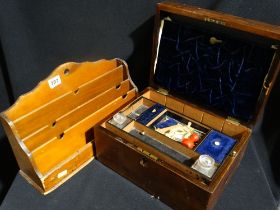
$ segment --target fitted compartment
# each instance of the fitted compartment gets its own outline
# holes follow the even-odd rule
[[[197,108],[171,96],[165,95],[152,89],[148,89],[135,101],[119,112],[128,118],[125,125],[121,127],[115,126],[117,125],[111,122],[115,120],[112,118],[102,124],[103,127],[111,131],[135,146],[141,152],[147,155],[151,158],[157,160],[159,159],[174,167],[179,171],[186,172],[192,177],[196,173],[195,177],[204,180],[207,184],[211,185],[211,179],[215,180],[231,162],[232,156],[235,156],[239,151],[242,145],[246,144],[246,140],[251,130],[242,125],[203,111]],[[202,145],[207,143],[206,139],[213,135],[213,132],[227,136],[235,141],[223,158],[216,157],[220,161],[215,163],[215,167],[217,168],[213,176],[207,177],[203,174],[193,169],[192,167],[202,153],[200,152]],[[199,130],[204,131],[201,141],[193,148],[188,148],[180,143],[173,140],[169,137],[157,131],[154,127],[165,115],[173,116],[174,119],[180,120],[186,124],[190,123]],[[150,114],[154,112],[156,115],[144,123],[138,121],[142,115],[146,115],[147,109]],[[138,114],[134,114],[140,107],[142,109],[143,105],[146,109],[141,111],[139,116],[135,117]],[[157,109],[159,104],[166,107],[157,113]],[[132,119],[128,119],[131,115],[133,115]]]
[[[186,102],[168,95],[163,94],[160,92],[153,89],[150,89],[144,92],[142,96],[153,101],[161,104],[165,106],[171,110],[173,110],[182,115],[194,120],[199,123],[203,124],[227,135],[233,137],[241,135],[245,132],[247,132],[251,129],[233,120],[223,118],[213,113],[204,110],[194,104],[190,104]]]

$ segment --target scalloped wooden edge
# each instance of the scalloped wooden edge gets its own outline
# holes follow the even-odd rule
[[[64,74],[65,69],[69,69],[71,72],[71,74],[75,73],[75,69],[83,65],[91,65],[93,66],[96,65],[96,67],[99,63],[103,63],[103,65],[108,65],[114,62],[117,64],[118,62],[124,65],[127,70],[127,65],[125,61],[120,59],[114,59],[108,60],[104,59],[92,62],[87,61],[78,63],[79,62],[68,62],[60,65],[56,68],[44,79],[37,84],[33,89],[26,93],[18,97],[18,98],[13,105],[6,110],[4,112],[9,119],[14,120],[16,120],[11,117],[13,111],[18,108],[19,104],[25,103],[29,98],[29,97],[33,97],[37,94],[40,95],[39,92],[43,92],[44,90],[48,90],[50,89],[48,84],[48,80],[49,80],[58,75],[61,75],[61,79]],[[60,90],[58,85],[55,94],[58,94],[57,98],[58,97],[63,95],[63,90]],[[22,116],[26,115],[27,114],[23,114]],[[135,86],[133,82],[131,83]],[[131,78],[130,79],[132,82]]]
[[[52,78],[57,75],[61,75],[64,71],[65,69],[69,69],[76,68],[80,65],[85,64],[95,64],[101,62],[108,62],[115,61],[120,63],[124,65],[126,73],[132,85],[136,90],[138,93],[138,89],[137,87],[133,81],[131,77],[129,72],[127,63],[123,59],[117,58],[115,58],[110,60],[104,59],[92,62],[88,61],[82,62],[67,62],[56,67],[46,78],[41,81],[31,90],[26,93],[25,93],[18,97],[14,104],[7,109],[8,110],[2,111],[5,113],[10,111],[20,103],[25,100],[33,94],[37,91],[40,91],[43,85],[48,84],[48,80]]]

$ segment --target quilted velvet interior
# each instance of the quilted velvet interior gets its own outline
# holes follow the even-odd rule
[[[274,52],[270,47],[262,45],[257,42],[251,41],[242,41],[236,38],[232,38],[230,34],[223,34],[213,31],[195,28],[190,25],[172,21],[164,21],[164,25],[161,36],[155,72],[155,82],[159,85],[185,99],[197,103],[210,110],[217,110],[226,116],[234,117],[244,121],[248,121],[252,119],[255,113],[258,99],[262,88],[263,82],[271,63]]]
[[[236,142],[234,139],[221,133],[214,130],[212,130],[207,136],[204,140],[198,147],[196,150],[197,152],[201,154],[205,154],[209,155],[214,158],[216,162],[220,164],[225,158],[232,148]]]

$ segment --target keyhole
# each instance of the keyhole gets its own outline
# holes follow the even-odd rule
[[[209,41],[210,43],[210,44],[214,45],[217,44],[222,43],[222,40],[220,40],[215,37],[211,37]]]

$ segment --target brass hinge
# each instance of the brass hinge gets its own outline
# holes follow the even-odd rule
[[[226,120],[226,121],[231,123],[235,125],[240,125],[240,124],[239,120],[236,119],[232,117],[228,116]]]
[[[160,88],[156,91],[159,93],[163,94],[164,95],[168,95],[169,94],[168,91],[162,88]]]

